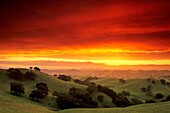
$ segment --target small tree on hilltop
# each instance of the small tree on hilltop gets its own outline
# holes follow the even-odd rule
[[[24,87],[21,83],[11,82],[10,85],[10,90],[13,94],[21,96],[19,95],[21,95],[25,93],[25,88]]]
[[[40,71],[41,69],[38,67],[34,67],[34,70]]]

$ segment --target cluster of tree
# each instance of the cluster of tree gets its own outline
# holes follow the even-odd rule
[[[15,82],[11,82],[10,85],[10,90],[12,94],[19,95],[20,96],[25,93],[25,89],[23,84]]]
[[[75,108],[94,108],[98,107],[98,103],[94,101],[93,100],[93,99],[90,94],[86,93],[82,93],[84,92],[80,89],[73,87],[74,88],[70,88],[69,93],[69,95],[66,94],[58,95],[56,101],[60,109],[64,109]]]
[[[112,98],[112,102],[118,107],[126,107],[132,105],[132,103],[128,100],[126,96],[130,95],[130,93],[125,91],[122,91],[122,94],[120,93],[117,94],[114,90],[110,89],[107,87],[99,85],[97,85],[97,88],[99,92],[102,92]]]
[[[71,81],[72,77],[71,79],[71,76],[67,76],[67,75],[62,74],[58,76],[58,79],[60,79],[64,81]]]
[[[19,69],[11,68],[10,68],[6,71],[8,72],[8,76],[14,79],[19,80],[29,79],[30,80],[35,80],[37,76],[36,73],[35,73],[31,71],[27,71],[26,73],[22,73]]]
[[[10,77],[17,80],[23,80],[24,78],[24,74],[18,69],[10,68],[6,71],[9,73],[7,73],[9,77]]]
[[[32,100],[36,100],[35,99],[37,100],[45,98],[48,94],[49,89],[48,88],[46,83],[41,82],[36,84],[36,89],[33,90],[29,96]]]
[[[29,96],[32,100],[36,99],[37,100],[42,99],[48,95],[48,92],[49,90],[46,83],[40,82],[42,83],[37,83],[36,85],[36,89],[33,90]],[[10,85],[10,90],[12,94],[19,95],[19,96],[25,93],[25,89],[23,84],[16,82],[11,82]]]
[[[160,81],[163,85],[167,85],[170,86],[170,82],[168,82],[164,79],[160,79]]]
[[[121,83],[125,83],[127,82],[123,79],[119,79],[119,82]]]

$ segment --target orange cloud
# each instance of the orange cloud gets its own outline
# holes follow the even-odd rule
[[[169,47],[170,39],[170,17],[169,13],[170,2],[166,0],[160,0],[140,1],[130,0],[126,1],[122,0],[118,1],[108,0],[66,0],[62,1],[50,0],[49,1],[41,0],[17,1],[8,0],[4,1],[0,1],[0,14],[2,18],[0,20],[0,60],[16,60],[20,59],[24,60],[32,59],[52,60],[54,61],[58,59],[66,61],[89,61],[99,63],[114,64],[115,62],[119,65],[124,64],[123,62],[134,64],[140,64],[146,60],[147,60],[146,64],[152,63],[153,64],[168,64],[170,59],[170,45]],[[135,63],[137,59],[138,63]]]

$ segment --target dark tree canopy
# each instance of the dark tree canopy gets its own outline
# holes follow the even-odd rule
[[[10,90],[13,94],[20,95],[24,94],[25,93],[25,89],[24,86],[20,83],[15,82],[11,82],[10,85]]]
[[[12,78],[17,80],[21,80],[24,79],[24,74],[18,69],[10,68],[6,71],[8,72],[8,76]]]
[[[26,72],[24,78],[25,76],[25,79],[35,80],[37,76],[36,73],[35,73],[31,71],[28,71]]]
[[[157,93],[156,96],[157,100],[158,99],[164,98],[164,95],[160,93]]]
[[[85,93],[80,89],[73,87],[74,88],[70,88],[69,93],[69,95],[65,94],[62,94],[58,95],[56,101],[60,109],[64,109],[75,108],[96,108],[98,106],[97,102],[94,102],[90,94]]]
[[[36,89],[31,92],[30,97],[30,98],[34,99],[34,98],[38,100],[41,99],[42,99],[48,95],[48,92],[49,90],[46,83],[40,82],[42,83],[37,83],[36,85]]]

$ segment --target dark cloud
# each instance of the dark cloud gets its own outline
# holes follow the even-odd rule
[[[76,46],[83,47],[93,47],[103,45],[101,46],[114,45],[111,47],[117,47],[121,48],[123,44],[137,44],[146,45],[150,44],[152,49],[169,49],[170,35],[169,36],[170,13],[169,9],[170,5],[170,1],[164,0],[152,0],[148,1],[144,0],[127,0],[129,1],[121,0],[56,0],[2,0],[0,3],[0,36],[1,38],[0,47],[4,49],[27,49],[32,48],[36,49],[43,48],[49,48],[72,47]],[[147,45],[147,50],[149,47]]]

